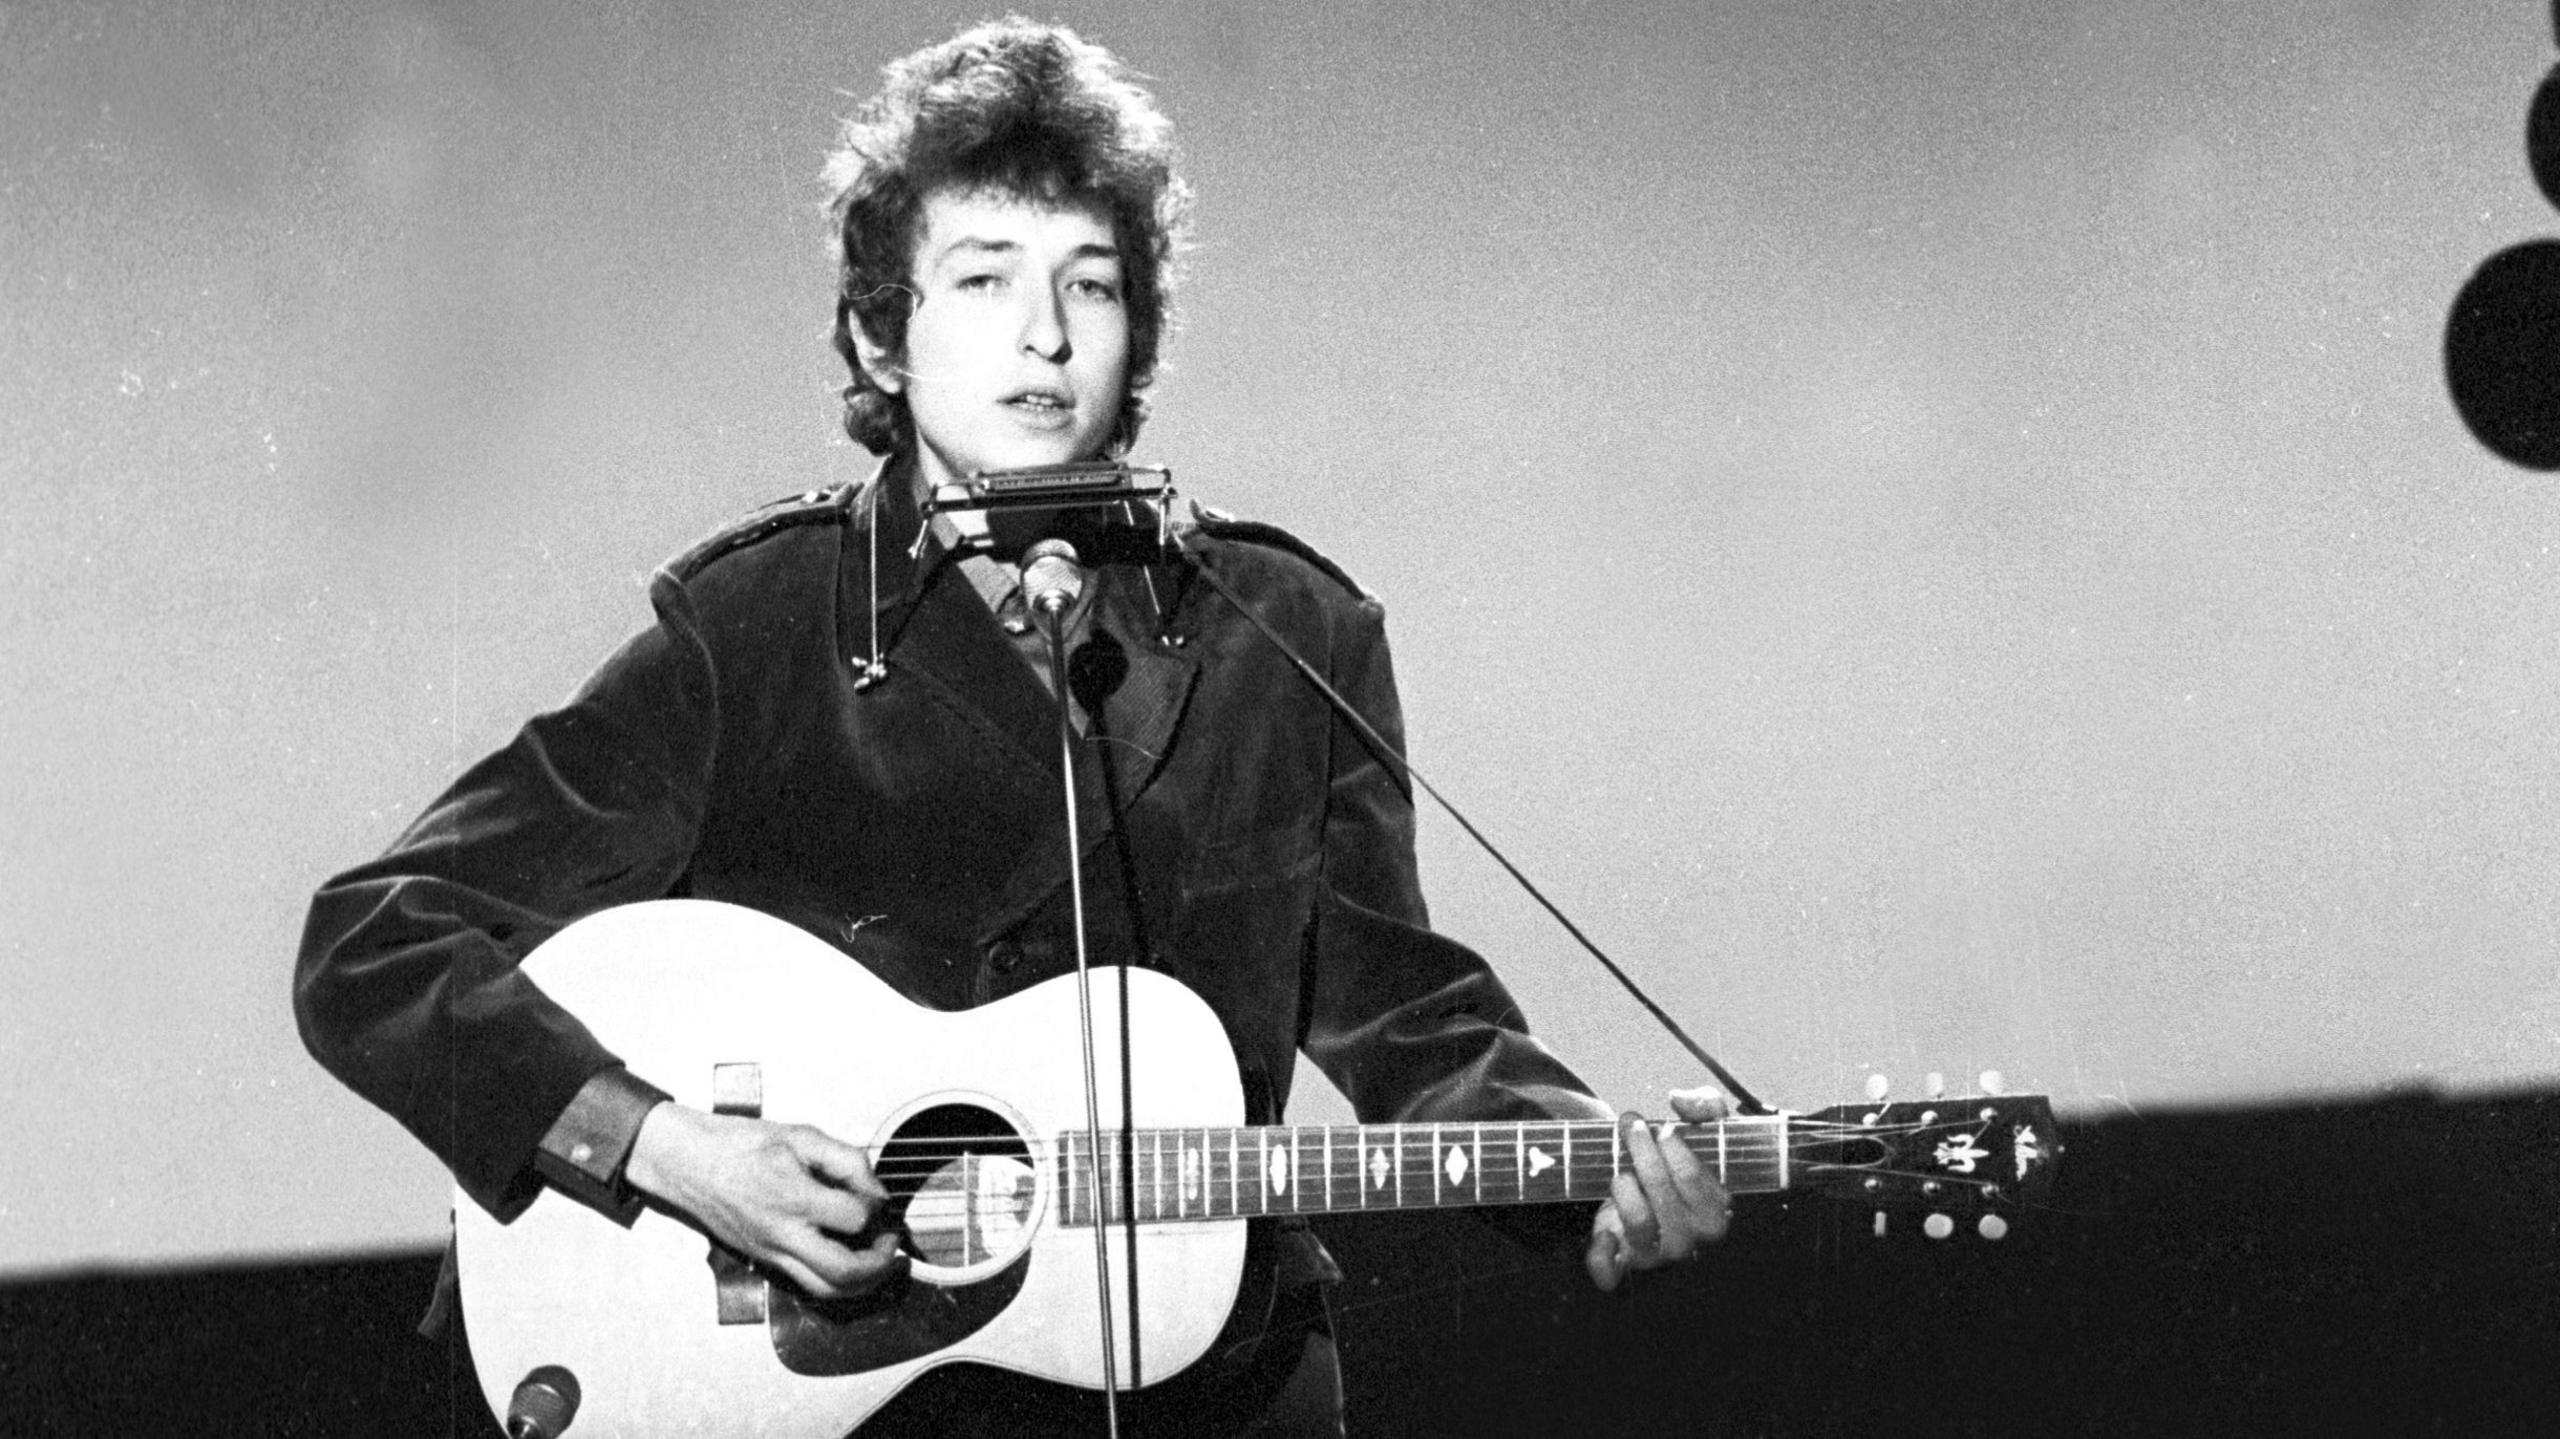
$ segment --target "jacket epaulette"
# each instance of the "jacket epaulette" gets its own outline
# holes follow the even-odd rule
[[[859,486],[843,485],[821,489],[815,489],[774,501],[720,528],[673,559],[667,567],[681,580],[690,581],[712,562],[787,530],[809,524],[845,524],[850,512],[849,499]]]
[[[1263,545],[1283,551],[1305,561],[1344,587],[1351,595],[1365,602],[1376,598],[1337,563],[1294,534],[1278,526],[1246,519],[1194,501],[1189,502],[1195,526],[1203,533],[1217,539]]]

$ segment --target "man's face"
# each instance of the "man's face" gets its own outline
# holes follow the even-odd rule
[[[904,393],[919,442],[919,461],[926,484],[941,485],[987,470],[1085,460],[1096,456],[1111,436],[1122,402],[1129,346],[1122,264],[1109,224],[1082,210],[1057,209],[995,193],[940,191],[928,197],[911,273],[918,298],[907,324],[903,359],[894,364],[857,332],[858,353],[883,390]]]

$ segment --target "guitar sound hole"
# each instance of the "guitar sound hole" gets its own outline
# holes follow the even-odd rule
[[[1029,1241],[1036,1179],[1025,1142],[1002,1117],[976,1105],[946,1104],[923,1110],[905,1120],[875,1156],[874,1171],[893,1198],[886,1217],[901,1235],[901,1246],[917,1264],[958,1271],[1013,1258]]]

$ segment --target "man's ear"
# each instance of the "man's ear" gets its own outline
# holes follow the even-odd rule
[[[896,359],[872,339],[858,317],[847,315],[847,326],[860,364],[872,383],[884,393],[894,395],[902,392],[906,378]]]

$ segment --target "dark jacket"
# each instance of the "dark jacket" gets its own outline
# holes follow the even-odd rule
[[[776,914],[827,940],[924,1006],[972,1007],[1073,969],[1053,702],[975,591],[933,546],[910,558],[918,523],[903,484],[885,484],[876,541],[863,488],[801,497],[725,530],[660,570],[650,588],[657,622],[620,648],[571,700],[472,768],[379,858],[329,881],[314,899],[297,974],[296,1011],[314,1056],[434,1149],[478,1202],[506,1218],[537,1194],[536,1145],[589,1078],[619,1062],[516,969],[525,952],[575,918],[610,905],[677,894],[730,901]],[[1477,955],[1429,930],[1416,875],[1409,789],[1249,623],[1180,562],[1102,567],[1074,674],[1091,711],[1077,768],[1095,962],[1136,961],[1172,973],[1208,999],[1276,1115],[1301,1047],[1370,1120],[1605,1115],[1577,1079],[1527,1034],[1519,1009]],[[1189,545],[1395,744],[1402,729],[1379,606],[1331,566],[1276,530],[1206,522]],[[874,555],[885,679],[860,684],[873,639]]]

